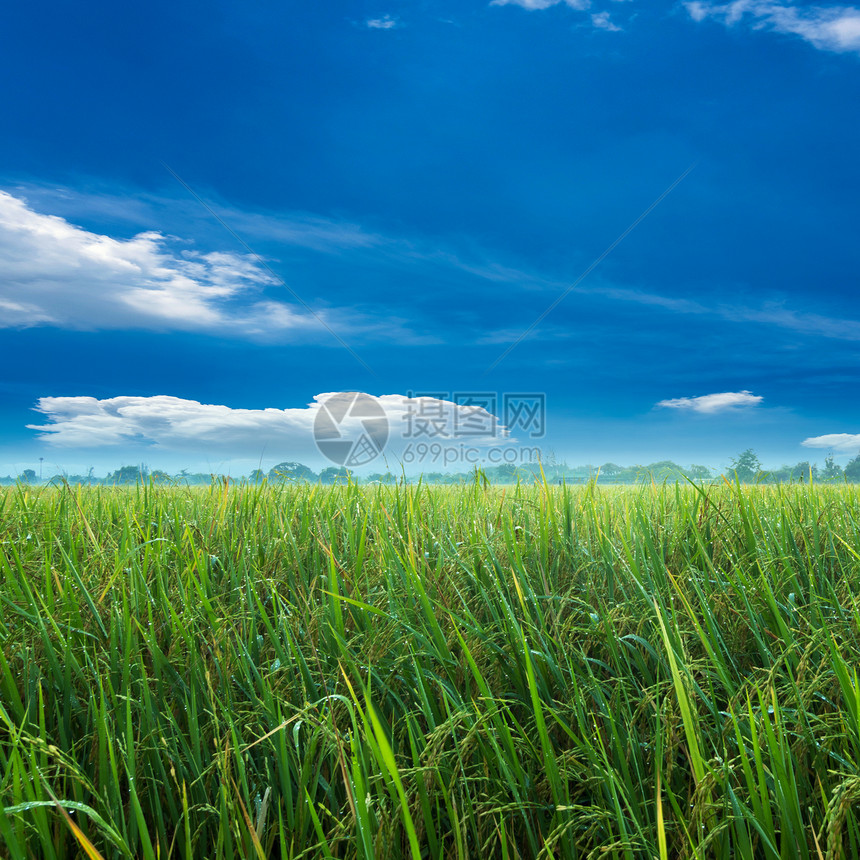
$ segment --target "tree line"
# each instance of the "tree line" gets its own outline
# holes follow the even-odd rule
[[[359,476],[344,468],[328,467],[317,472],[305,464],[289,461],[278,463],[265,472],[259,468],[238,479],[255,483],[309,483],[336,484],[350,481],[367,484],[393,484],[420,480],[433,484],[464,484],[479,479],[491,483],[506,484],[544,480],[558,484],[579,484],[591,482],[606,484],[629,484],[683,480],[705,482],[726,479],[747,483],[836,482],[860,483],[860,453],[843,467],[836,463],[832,455],[826,456],[823,467],[808,461],[766,470],[753,449],[747,449],[732,459],[728,467],[720,471],[698,464],[683,466],[669,460],[625,466],[609,462],[599,465],[588,464],[572,466],[550,454],[541,462],[516,466],[509,464],[474,468],[467,472],[447,472],[429,471],[413,474],[388,471]],[[103,477],[96,477],[92,468],[86,475],[60,473],[41,481],[34,469],[23,470],[19,475],[0,477],[0,485],[52,483],[111,486],[143,483],[194,485],[205,485],[228,476],[212,473],[193,473],[185,470],[172,474],[140,464],[123,466]]]

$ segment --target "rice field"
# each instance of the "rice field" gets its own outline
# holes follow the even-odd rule
[[[0,498],[0,856],[12,858],[620,858],[847,858],[860,856],[860,490],[849,486],[692,486],[595,487],[237,486],[222,483],[206,488],[4,488]]]

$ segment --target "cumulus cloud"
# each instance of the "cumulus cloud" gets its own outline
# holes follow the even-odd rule
[[[687,397],[664,400],[657,403],[655,407],[662,407],[696,412],[703,414],[715,414],[758,405],[762,402],[763,396],[753,395],[748,389],[738,392],[725,392],[693,397]]]
[[[199,250],[177,237],[146,229],[126,239],[83,229],[64,216],[41,213],[24,198],[0,190],[0,329],[52,326],[76,330],[134,329],[207,333],[227,337],[296,342],[313,338],[317,343],[337,345],[333,332],[352,341],[380,338],[410,343],[437,342],[435,336],[410,331],[403,319],[373,315],[351,307],[310,310],[300,302],[286,302],[266,295],[268,290],[288,296],[291,292],[255,255]],[[310,217],[289,220],[239,213],[230,221],[259,238],[291,244],[333,255],[375,249],[385,241],[354,226]],[[120,203],[113,198],[90,198],[69,193],[69,207],[108,217]],[[158,207],[138,206],[138,218],[158,220]],[[43,203],[58,202],[60,194],[38,193]]]
[[[860,451],[860,434],[837,433],[807,438],[801,444],[806,447],[815,448],[823,448],[842,452],[855,453]]]
[[[394,29],[400,26],[399,20],[389,14],[386,14],[380,18],[375,18],[367,19],[365,23],[366,27],[370,29],[381,29],[383,30]]]
[[[330,412],[338,412],[335,403],[349,401],[353,393],[335,392],[316,395],[311,403],[299,408],[242,409],[168,396],[121,396],[104,399],[82,396],[40,398],[35,409],[46,418],[47,423],[26,425],[40,434],[40,440],[58,448],[146,447],[158,450],[227,452],[236,455],[283,452],[295,457],[316,455],[313,430],[318,411],[324,404]],[[469,445],[487,445],[514,441],[496,417],[481,407],[459,404],[438,398],[388,394],[376,398],[387,419],[391,442],[388,449],[394,456],[410,441],[459,443],[467,438]],[[361,431],[361,418],[346,414],[341,428],[344,435]]]
[[[154,231],[141,232],[127,240],[84,230],[61,217],[36,212],[23,200],[0,190],[0,329],[47,324],[79,329],[144,328],[162,330],[205,331],[245,335],[321,328],[320,322],[311,315],[298,313],[288,304],[264,298],[263,289],[278,281],[250,256],[220,252],[203,252],[181,247],[179,240]]]
[[[704,0],[689,0],[684,5],[692,19],[699,22],[709,18],[728,26],[747,24],[753,28],[798,36],[819,49],[835,52],[860,52],[860,9],[848,6],[796,6],[789,3],[770,0],[737,0],[724,4],[708,2]]]

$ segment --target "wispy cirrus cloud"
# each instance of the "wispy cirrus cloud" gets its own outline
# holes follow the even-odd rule
[[[491,0],[490,6],[517,6],[529,11],[542,11],[557,6],[564,5],[571,9],[582,12],[592,9],[592,0]],[[591,13],[585,20],[590,20],[591,25],[594,29],[609,32],[621,32],[623,28],[617,25],[612,19],[610,11],[603,10]]]
[[[779,302],[766,302],[759,306],[736,304],[729,302],[707,304],[694,300],[661,295],[642,290],[619,287],[586,287],[581,291],[600,295],[620,301],[661,308],[667,311],[682,314],[709,316],[736,323],[757,323],[798,333],[848,341],[860,341],[860,320],[848,318],[831,317],[817,313],[790,308]]]
[[[807,438],[801,444],[806,447],[812,448],[825,449],[846,453],[855,453],[860,452],[860,434],[836,433]]]
[[[6,187],[6,192],[24,201],[33,210],[54,215],[73,223],[81,219],[109,223],[116,226],[167,224],[166,233],[178,235],[192,226],[195,237],[200,233],[201,216],[211,223],[211,217],[194,198],[165,196],[134,189],[115,191],[82,191],[72,188],[33,182]],[[237,208],[222,200],[213,199],[207,192],[207,202],[229,226],[241,235],[320,252],[334,254],[377,247],[389,240],[350,220],[329,218],[308,212],[270,213]],[[223,227],[213,224],[216,233],[223,235]]]
[[[211,246],[219,243],[222,227],[207,225],[198,202],[140,194],[96,194],[34,185],[15,188],[15,194],[0,191],[0,327],[52,326],[75,329],[137,329],[191,331],[232,337],[282,341],[316,337],[319,343],[337,343],[319,321],[301,308],[277,298],[288,293],[252,255],[200,251],[177,235],[192,235]],[[568,291],[569,282],[536,269],[512,265],[489,249],[472,248],[467,256],[449,247],[442,238],[390,235],[349,220],[338,220],[302,212],[277,214],[242,210],[218,203],[219,216],[252,244],[288,253],[295,249],[332,261],[375,281],[382,272],[388,277],[458,278],[466,289],[504,285],[530,295]],[[570,295],[645,307],[675,315],[709,318],[735,324],[755,324],[805,335],[845,341],[860,341],[860,321],[849,316],[829,316],[778,301],[751,305],[715,298],[708,300],[665,295],[644,289],[598,283],[576,285]],[[353,297],[373,299],[373,295],[343,285],[339,307],[336,293],[331,304],[315,308],[318,317],[342,336],[362,342],[381,339],[413,344],[441,343],[459,337],[450,318],[417,317],[413,307],[404,307],[398,317],[387,303],[380,314],[371,303],[361,308],[343,306]],[[511,343],[521,334],[516,325],[488,326],[474,332],[475,343]],[[78,219],[139,231],[126,240],[75,225]],[[557,337],[544,326],[533,337]],[[151,224],[168,225],[162,232],[144,229]],[[302,296],[315,306],[314,295]]]
[[[860,320],[834,317],[788,307],[779,302],[766,302],[759,306],[720,302],[707,304],[696,300],[663,295],[646,290],[612,286],[598,285],[594,286],[578,286],[569,290],[571,294],[604,298],[610,301],[648,307],[679,315],[706,317],[739,324],[751,323],[805,335],[845,341],[860,341]],[[484,332],[481,339],[485,343],[501,343],[515,340],[522,334],[521,330],[511,327]],[[558,290],[569,289],[564,282],[547,280],[542,283]],[[520,283],[541,283],[533,277],[527,282],[527,274],[522,272]],[[531,338],[540,336],[544,329],[530,334]]]
[[[715,414],[734,411],[759,405],[763,400],[762,396],[754,395],[749,389],[738,392],[725,392],[693,397],[686,397],[663,400],[659,402],[654,406],[695,412],[702,414]]]
[[[756,30],[764,30],[797,36],[821,50],[844,53],[851,52],[860,53],[860,9],[849,6],[802,6],[770,0],[735,0],[729,3],[716,3],[705,0],[690,0],[683,4],[694,21],[712,19],[726,26],[746,25]]]
[[[584,10],[589,8],[591,4],[590,0],[492,0],[491,5],[496,6],[515,5],[530,11],[539,10],[543,10],[563,3],[573,9],[580,10]]]
[[[386,14],[378,18],[370,18],[365,21],[365,26],[370,29],[385,30],[395,29],[402,26],[399,19],[389,14]]]

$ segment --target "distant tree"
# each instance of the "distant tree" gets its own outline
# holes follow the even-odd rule
[[[278,464],[271,469],[268,474],[268,479],[272,481],[284,480],[296,482],[315,482],[318,477],[311,469],[303,464],[295,462],[284,462]]]
[[[806,461],[802,461],[794,466],[791,471],[791,476],[792,480],[809,483],[810,479],[815,480],[818,476],[818,470],[816,466]]]
[[[324,484],[328,484],[347,483],[352,475],[348,469],[343,468],[329,467],[321,471],[318,479]]]
[[[843,469],[837,464],[835,462],[832,454],[828,454],[825,460],[824,468],[821,473],[822,479],[832,481],[837,480],[841,480],[843,476]]]
[[[68,474],[63,477],[71,485],[85,485],[90,483],[88,476],[77,474]]]
[[[731,461],[731,472],[742,482],[751,482],[758,476],[762,468],[759,460],[753,449],[747,449],[736,458]]]
[[[182,469],[171,478],[179,484],[190,486],[195,485],[209,485],[221,476],[211,473],[191,473],[186,469]],[[110,484],[109,476],[105,481]]]
[[[676,480],[683,477],[683,470],[681,466],[670,460],[665,460],[652,463],[647,466],[647,470],[655,480]]]
[[[25,469],[19,476],[18,480],[22,483],[29,484],[36,483],[37,479],[37,475],[34,469]]]
[[[249,477],[249,481],[253,483],[260,483],[266,478],[266,474],[260,469],[255,469],[250,473]]]
[[[707,480],[712,478],[712,473],[709,467],[702,465],[692,464],[688,470],[686,470],[686,474],[693,480]]]
[[[162,470],[156,470],[158,469],[152,471],[150,478],[152,482],[161,484],[170,482],[172,479],[170,475]]]
[[[763,473],[763,481],[766,483],[781,483],[790,482],[792,479],[794,467],[785,464],[778,468],[767,471]]]
[[[617,480],[626,483],[635,483],[641,481],[651,481],[651,476],[646,467],[640,464],[635,464],[625,468],[617,475]]]
[[[849,481],[854,482],[860,482],[860,454],[859,454],[846,465],[844,471],[845,478]]]
[[[368,476],[367,481],[385,484],[392,484],[396,483],[396,477],[391,471],[384,473],[374,473]],[[429,475],[424,477],[429,479]]]
[[[623,471],[623,467],[611,462],[609,462],[600,466],[600,474],[605,477],[611,479],[618,476],[619,473]]]
[[[504,483],[515,483],[517,479],[517,468],[512,464],[505,463],[497,466],[491,469],[487,469],[487,473],[495,482]]]
[[[130,465],[126,465],[108,475],[105,480],[107,484],[135,484],[148,478],[148,472],[145,467]]]
[[[187,485],[210,485],[218,476],[211,473],[190,473],[186,470],[182,470],[182,472],[176,476],[176,480]]]
[[[68,475],[67,479],[70,484],[92,485],[100,483],[99,479],[94,476],[94,467],[90,466],[88,469],[86,475]]]

